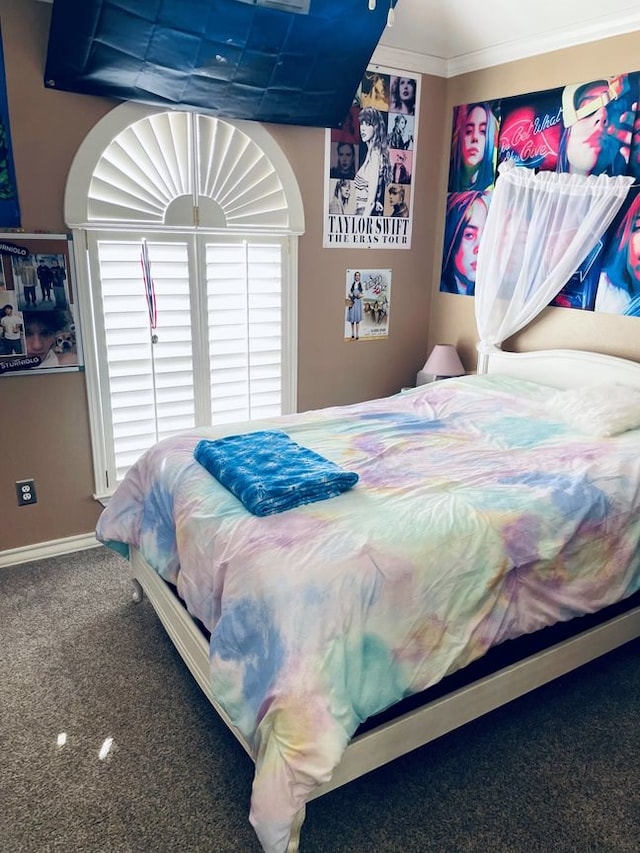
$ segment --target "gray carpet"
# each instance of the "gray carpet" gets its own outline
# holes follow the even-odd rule
[[[205,699],[172,646],[148,602],[133,605],[125,561],[104,548],[0,570],[0,620],[2,643],[0,678],[0,853],[228,853],[257,853],[260,849],[247,819],[253,765]],[[310,804],[302,836],[303,853],[537,853],[638,853],[640,849],[640,644],[636,641],[564,678]],[[98,756],[107,737],[114,740],[105,759]],[[66,744],[58,745],[59,734],[66,733]]]

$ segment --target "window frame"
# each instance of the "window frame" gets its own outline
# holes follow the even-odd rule
[[[144,232],[131,229],[122,230],[74,229],[73,236],[80,321],[84,336],[85,372],[95,483],[94,498],[105,503],[115,488],[115,462],[106,348],[102,345],[106,338],[101,303],[98,242],[104,239],[124,240],[143,239],[186,243],[189,258],[199,271],[201,287],[191,289],[192,327],[194,331],[194,362],[200,359],[204,365],[207,346],[205,267],[205,250],[207,242],[242,243],[248,240],[254,245],[261,242],[280,243],[282,251],[282,369],[281,378],[282,414],[296,412],[297,396],[297,303],[295,241],[281,236],[251,235],[246,239],[240,234],[167,231]],[[194,390],[196,397],[196,426],[208,425],[210,417],[210,388],[202,369],[194,375]],[[81,253],[77,251],[78,244],[83,246]]]
[[[206,261],[204,245],[207,241],[242,242],[279,241],[282,245],[282,413],[295,412],[297,407],[297,337],[298,235],[304,233],[304,214],[297,180],[285,155],[266,129],[257,123],[224,120],[224,124],[240,130],[256,144],[273,167],[280,182],[287,206],[283,217],[280,209],[277,224],[271,226],[268,219],[251,227],[239,227],[231,221],[227,227],[200,227],[196,221],[177,226],[173,215],[168,216],[166,224],[136,221],[134,209],[130,218],[99,220],[92,218],[91,203],[94,173],[104,153],[120,134],[142,119],[168,112],[126,102],[108,113],[90,132],[78,150],[68,176],[65,199],[65,220],[71,232],[76,275],[78,311],[84,341],[85,375],[95,485],[94,498],[105,504],[116,486],[111,417],[105,418],[105,411],[110,411],[105,354],[100,348],[105,339],[99,288],[99,263],[96,243],[101,239],[139,239],[187,242],[189,258],[195,265],[203,282],[205,278]],[[206,342],[206,323],[198,319],[194,347],[198,346],[200,357]],[[199,295],[191,291],[192,323],[205,314],[198,309],[198,299],[206,299],[205,287]],[[196,424],[203,420],[203,406],[196,406]]]

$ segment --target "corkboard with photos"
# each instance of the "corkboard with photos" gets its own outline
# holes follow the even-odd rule
[[[0,375],[35,374],[80,370],[83,364],[79,325],[77,321],[77,308],[70,238],[65,235],[8,233],[0,233]]]

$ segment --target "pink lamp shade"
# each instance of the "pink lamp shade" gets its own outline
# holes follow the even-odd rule
[[[465,370],[459,357],[455,346],[451,344],[436,344],[433,349],[420,373],[429,375],[436,379],[460,376],[464,374]]]

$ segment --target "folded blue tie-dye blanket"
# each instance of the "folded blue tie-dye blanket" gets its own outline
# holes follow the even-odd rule
[[[358,474],[344,470],[334,463],[313,451],[296,443],[286,433],[278,431],[256,431],[250,433],[229,436],[216,440],[200,440],[194,450],[194,458],[224,486],[236,496],[250,512],[257,516],[264,516],[288,510],[302,505],[335,497],[354,486],[358,480]]]

